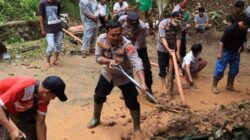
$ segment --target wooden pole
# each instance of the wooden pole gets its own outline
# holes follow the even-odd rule
[[[158,67],[160,66],[156,63],[150,62],[151,65],[157,67]]]
[[[173,61],[175,73],[175,77],[177,82],[178,89],[181,99],[182,100],[184,104],[186,104],[184,96],[182,87],[180,78],[179,73],[179,69],[177,63],[175,52],[171,52],[171,54]]]
[[[82,40],[73,34],[69,31],[63,28],[63,31],[67,34],[75,39],[82,44],[83,44]]]
[[[186,103],[185,100],[182,87],[181,84],[179,73],[177,62],[175,52],[172,52],[171,57],[172,55],[174,67],[176,80],[177,81],[177,85],[180,96],[183,103]],[[150,62],[151,65],[157,67],[158,67],[160,66],[156,63],[152,62]]]

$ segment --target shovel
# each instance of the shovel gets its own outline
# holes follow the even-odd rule
[[[132,77],[127,74],[121,66],[122,65],[111,65],[112,67],[113,68],[119,71],[131,81],[134,85],[140,89],[142,89],[142,88]],[[146,94],[155,104],[158,104],[158,102],[154,96],[147,91]]]

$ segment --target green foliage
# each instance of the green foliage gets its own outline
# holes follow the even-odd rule
[[[79,22],[80,20],[81,22],[80,16],[78,0],[61,0],[60,3],[62,7],[62,13],[68,13],[70,20]]]
[[[35,41],[31,41],[17,40],[13,42],[9,42],[5,44],[9,47],[8,51],[11,55],[12,56],[17,57],[18,55],[21,59],[34,58],[42,58],[46,55],[45,54],[47,47],[47,42],[45,38]],[[37,46],[37,49],[36,49],[29,51],[21,53],[19,50],[23,48],[28,48],[33,46]]]
[[[3,23],[11,21],[20,20],[36,20],[38,19],[37,12],[38,14],[39,4],[40,0],[0,0],[0,24]],[[71,20],[76,21],[80,21],[79,9],[78,2],[79,4],[79,0],[62,0],[60,1],[62,8],[62,13],[68,13]]]
[[[38,10],[38,6],[39,0],[0,0],[0,23],[7,22],[7,21],[22,20],[33,20],[37,19],[36,13]]]
[[[211,20],[214,24],[215,25],[217,26],[221,24],[222,22],[223,24],[223,12],[221,11],[212,11],[210,12],[209,13],[209,14],[211,18]]]

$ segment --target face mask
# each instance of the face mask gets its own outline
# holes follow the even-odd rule
[[[173,19],[171,22],[172,26],[177,27],[178,25],[178,23]]]
[[[199,54],[194,55],[194,57],[199,58],[201,53],[197,53]]]

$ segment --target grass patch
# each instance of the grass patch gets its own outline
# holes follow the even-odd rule
[[[8,49],[8,51],[11,55],[13,59],[26,59],[37,58],[41,58],[45,57],[45,53],[47,48],[47,42],[44,38],[39,40],[33,41],[24,41],[22,40],[15,42],[10,43],[6,45]],[[29,51],[23,52],[20,51],[25,48],[31,48],[29,47],[34,47],[35,49]]]

